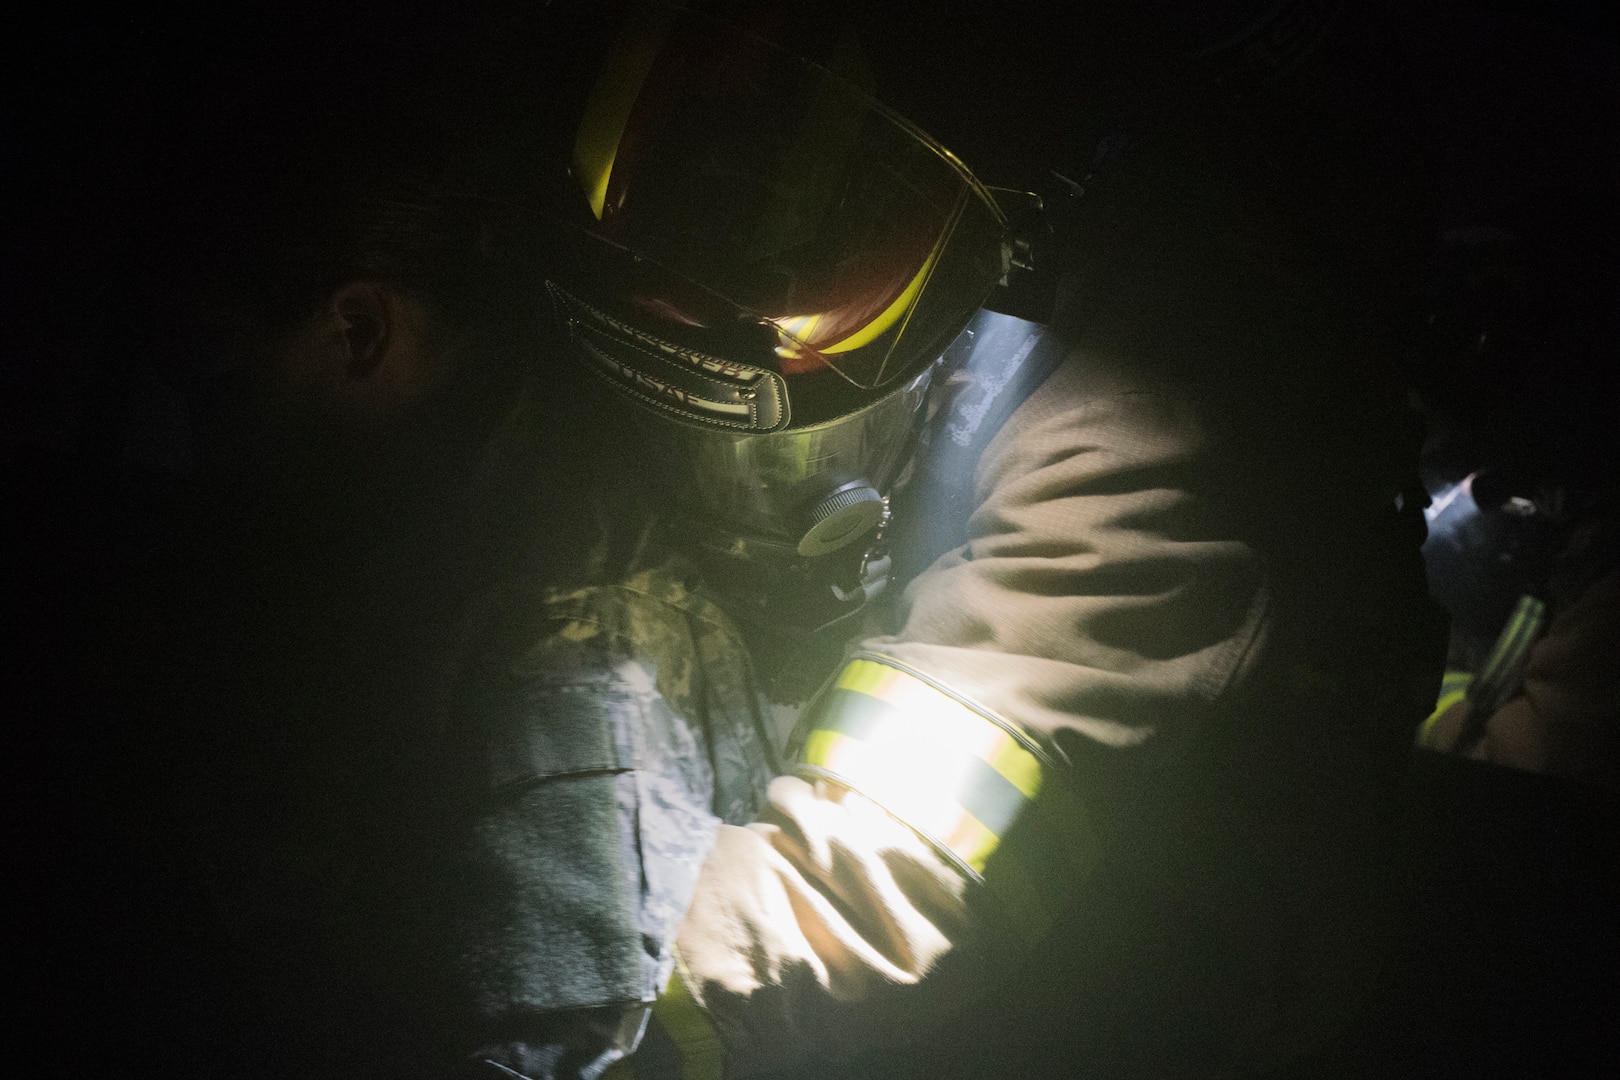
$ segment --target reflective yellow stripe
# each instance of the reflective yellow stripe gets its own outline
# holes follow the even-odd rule
[[[1435,709],[1425,720],[1420,727],[1417,741],[1420,746],[1431,746],[1432,733],[1438,719],[1451,708],[1466,698],[1468,690],[1473,681],[1473,676],[1470,672],[1456,671],[1447,671],[1443,678],[1441,693],[1437,700]]]
[[[980,877],[1007,830],[1043,788],[1042,762],[1030,745],[1010,727],[914,673],[884,660],[856,658],[846,666],[833,686],[812,704],[801,759],[803,772],[830,777],[863,794],[947,854],[973,875]]]
[[[1508,623],[1498,638],[1480,673],[1479,680],[1482,689],[1489,688],[1488,692],[1494,694],[1506,689],[1505,682],[1516,678],[1531,644],[1539,633],[1544,621],[1546,604],[1533,596],[1525,595],[1520,598]]]
[[[883,689],[886,683],[900,681],[901,673],[896,669],[869,661],[857,659],[849,663],[840,674],[837,684],[840,688],[852,690],[881,698],[885,696]]]
[[[724,1053],[722,1044],[706,1013],[692,996],[687,984],[688,977],[677,953],[677,970],[653,1006],[652,1015],[681,1051],[681,1080],[720,1080],[723,1074]]]
[[[609,57],[587,103],[573,150],[574,177],[581,184],[596,220],[603,217],[607,188],[619,146],[645,81],[662,46],[672,14],[668,12],[644,12],[628,29]]]
[[[1462,688],[1443,695],[1438,699],[1436,708],[1425,723],[1431,723],[1439,718],[1438,717],[1466,698],[1466,688]]]
[[[892,705],[909,719],[923,726],[923,730],[908,733],[957,745],[990,765],[1027,797],[1033,798],[1041,789],[1041,761],[1012,734],[1010,726],[993,721],[956,698],[898,667],[857,657],[847,665],[836,684],[839,688],[858,692]]]
[[[1033,799],[1041,787],[1041,768],[1039,760],[1012,740],[1008,738],[987,760],[989,764],[1010,781],[1022,794]]]
[[[990,830],[965,810],[952,828],[944,837],[947,846],[976,871],[982,874],[989,857],[999,846],[1000,836]]]

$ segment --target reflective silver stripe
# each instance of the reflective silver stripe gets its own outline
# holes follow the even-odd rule
[[[1007,830],[1042,789],[1045,779],[1042,757],[1031,741],[1007,724],[956,697],[924,677],[881,658],[855,658],[842,670],[835,684],[812,704],[800,765],[802,772],[830,777],[863,794],[925,838],[978,879]]]
[[[1001,913],[991,930],[1030,943],[1043,939],[1060,917],[1068,898],[1091,870],[1096,856],[1082,803],[1062,772],[1024,733],[938,682],[880,655],[855,657],[808,709],[800,773],[831,778],[867,797],[931,844],[971,879],[981,882]]]
[[[1525,595],[1520,598],[1512,615],[1494,645],[1478,676],[1467,690],[1467,699],[1474,705],[1476,713],[1487,716],[1517,693],[1530,647],[1539,635],[1546,618],[1546,604],[1536,597]]]

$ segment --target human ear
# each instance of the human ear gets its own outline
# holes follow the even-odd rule
[[[433,348],[432,319],[425,301],[386,282],[355,280],[339,286],[288,341],[281,355],[280,376],[285,386],[312,392],[335,403],[345,403],[376,411],[388,411],[414,401],[433,384],[441,366],[439,351]]]
[[[363,381],[373,378],[387,357],[390,348],[397,348],[398,332],[391,317],[398,304],[386,286],[369,282],[352,282],[341,287],[332,295],[328,306],[337,328],[342,337],[346,354],[345,374],[350,380]]]

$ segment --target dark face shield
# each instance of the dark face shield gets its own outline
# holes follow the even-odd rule
[[[833,372],[851,387],[873,391],[893,386],[939,355],[1003,274],[1006,221],[986,189],[945,149],[866,95],[860,56],[852,41],[842,42],[825,69],[803,61],[749,31],[685,11],[655,8],[633,20],[604,67],[577,134],[571,170],[582,200],[571,273],[559,282],[576,338],[604,375],[657,397],[670,415],[738,430],[767,431],[797,423],[794,388],[798,379]],[[751,411],[744,401],[770,399]]]
[[[946,149],[875,100],[854,37],[841,37],[821,67],[794,55],[800,42],[773,43],[770,28],[725,23],[694,12],[654,5],[632,18],[602,67],[576,132],[566,199],[574,204],[549,293],[576,355],[610,387],[648,410],[623,426],[639,475],[668,499],[707,575],[767,621],[825,622],[820,608],[835,598],[835,616],[881,588],[888,563],[881,539],[891,488],[910,455],[933,364],[1006,275],[1010,249],[1008,222],[987,189]]]

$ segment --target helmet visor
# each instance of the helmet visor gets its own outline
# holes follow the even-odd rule
[[[1001,277],[1005,220],[988,192],[954,156],[865,93],[862,61],[852,38],[842,39],[825,68],[800,59],[750,31],[687,11],[654,8],[636,18],[613,51],[586,108],[573,153],[573,173],[590,214],[584,225],[590,262],[650,264],[661,272],[617,275],[623,308],[695,329],[740,317],[769,329],[770,365],[786,377],[830,368],[863,390],[886,386],[936,357]]]

